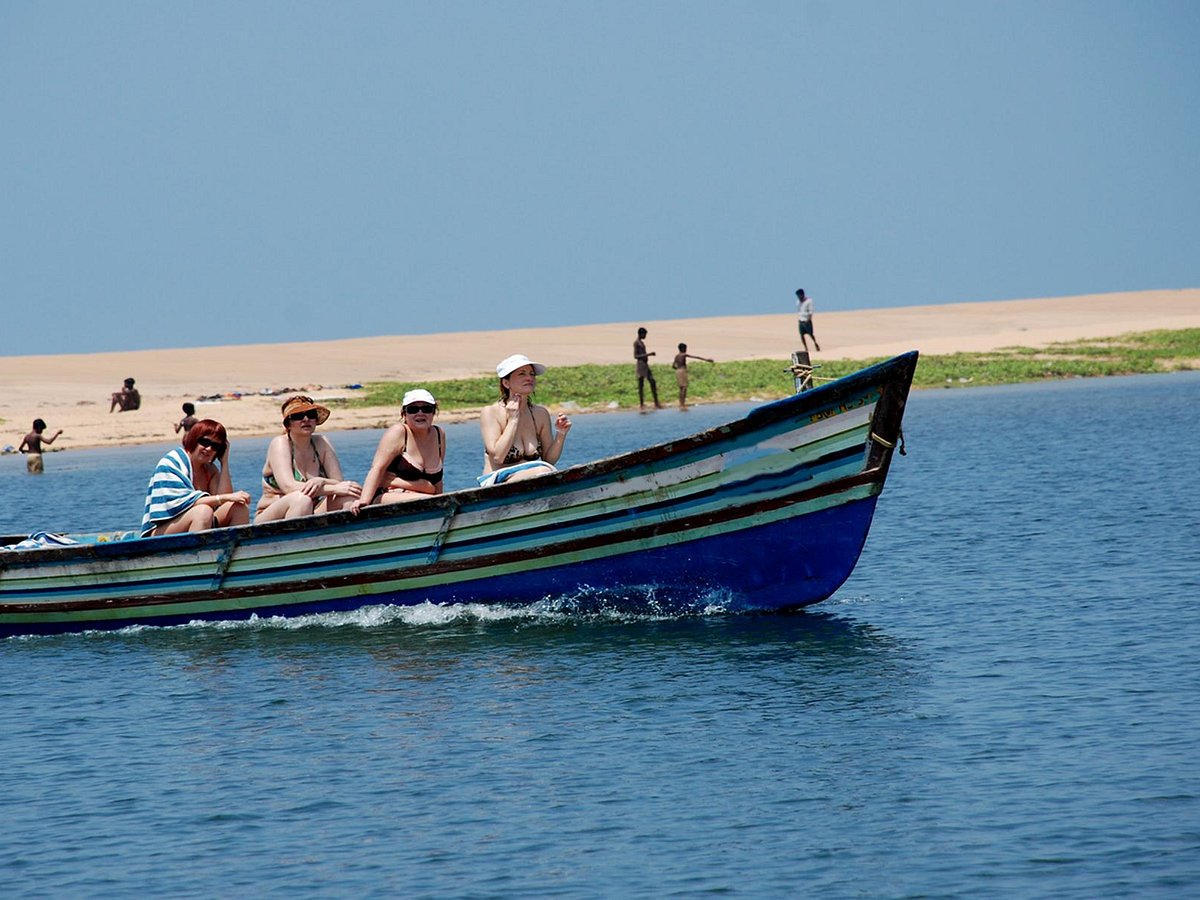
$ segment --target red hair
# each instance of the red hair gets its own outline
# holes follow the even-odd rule
[[[227,434],[224,425],[212,419],[202,419],[193,425],[184,437],[182,443],[184,450],[190,453],[195,450],[200,439],[206,437],[223,445],[228,446]]]

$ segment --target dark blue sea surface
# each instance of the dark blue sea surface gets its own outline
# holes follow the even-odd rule
[[[568,605],[521,611],[470,606],[369,609],[349,615],[0,640],[0,882],[5,896],[695,896],[1193,896],[1200,886],[1200,500],[1196,479],[1200,372],[913,394],[906,418],[907,457],[897,457],[859,567],[833,599],[791,615],[673,615]],[[0,534],[136,527],[146,480],[163,447],[47,454],[45,476],[26,476],[20,457],[0,457]],[[624,450],[739,416],[746,406],[578,417],[564,464]],[[448,487],[470,484],[482,458],[476,426],[449,427]],[[331,433],[349,474],[362,478],[379,432]],[[254,494],[266,440],[234,442],[233,479]]]

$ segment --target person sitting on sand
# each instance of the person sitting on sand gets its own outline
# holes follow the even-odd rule
[[[111,395],[110,414],[115,410],[124,411],[137,410],[140,406],[140,393],[134,388],[135,378],[129,377],[124,380],[123,388]]]
[[[31,432],[26,435],[19,446],[18,452],[27,453],[26,460],[28,474],[42,474],[44,470],[44,462],[42,454],[43,445],[51,445],[62,433],[62,429],[58,429],[54,435],[47,437],[43,434],[48,425],[40,418],[33,420]]]
[[[215,420],[205,419],[197,422],[183,438],[182,446],[169,452],[159,461],[149,482],[141,528],[142,537],[204,531],[212,528],[246,524],[249,520],[249,492],[233,490],[229,466],[230,446],[224,426]]]
[[[314,434],[316,427],[328,420],[330,409],[315,403],[309,396],[295,395],[284,401],[281,408],[284,433],[272,439],[268,446],[266,460],[262,471],[263,495],[257,506],[255,521],[259,523],[281,519],[331,512],[345,508],[361,495],[361,487],[357,482],[345,480],[337,455],[328,439]]]
[[[182,403],[182,409],[184,416],[179,422],[174,424],[174,428],[176,435],[182,431],[185,435],[198,420],[195,414],[195,407],[193,403],[189,402]]]
[[[572,423],[566,415],[559,414],[552,425],[549,412],[545,407],[533,404],[531,398],[536,386],[536,378],[546,371],[545,366],[531,361],[525,355],[515,354],[500,362],[496,368],[499,379],[500,400],[483,409],[480,422],[484,446],[484,473],[477,479],[482,487],[535,477],[554,471]]]
[[[363,505],[401,503],[443,492],[443,469],[446,446],[444,431],[433,423],[437,410],[436,400],[428,390],[414,389],[405,393],[402,400],[401,421],[387,429],[380,440],[360,496],[348,506],[355,515]]]
[[[678,352],[674,357],[672,365],[675,371],[679,393],[679,407],[685,410],[687,406],[686,401],[689,379],[687,364],[687,359],[697,359],[712,363],[712,359],[694,355],[687,353],[687,343],[678,343]]]

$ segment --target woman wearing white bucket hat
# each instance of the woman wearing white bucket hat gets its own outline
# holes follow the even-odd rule
[[[437,402],[431,393],[424,389],[413,389],[404,394],[401,406],[401,422],[387,429],[379,442],[360,498],[348,507],[355,515],[363,505],[401,503],[443,492],[443,472],[446,444],[444,431],[433,423],[437,410]]]
[[[500,400],[481,411],[481,429],[484,446],[484,460],[483,473],[478,480],[482,487],[535,477],[554,471],[572,423],[566,415],[559,415],[552,424],[548,409],[530,402],[536,386],[536,378],[547,369],[522,354],[515,354],[501,361],[496,368],[499,379]]]

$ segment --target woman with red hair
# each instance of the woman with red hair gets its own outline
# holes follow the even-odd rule
[[[229,472],[229,443],[224,425],[214,420],[204,418],[192,426],[184,437],[182,447],[172,450],[159,461],[148,486],[141,533],[143,537],[202,531],[214,528],[248,523],[250,495],[245,491],[234,491]]]

